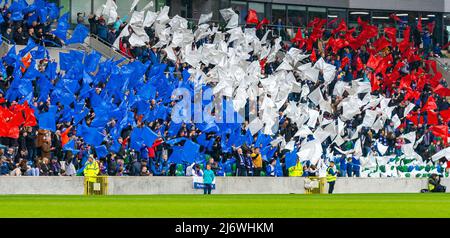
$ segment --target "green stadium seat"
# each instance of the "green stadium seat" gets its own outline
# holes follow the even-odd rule
[[[263,171],[261,171],[261,176],[266,176],[266,173]]]
[[[410,178],[411,176],[411,174],[409,173],[405,173],[405,177]]]
[[[425,171],[428,172],[431,170],[431,166],[430,165],[426,165],[425,167]]]
[[[226,176],[232,176],[232,174],[233,173],[230,172],[226,173]]]
[[[381,165],[379,168],[381,172],[385,173],[386,171],[386,166],[385,165]]]
[[[237,169],[237,167],[235,163],[233,164],[232,165],[232,171],[235,173]]]
[[[416,178],[420,178],[421,176],[421,174],[419,172],[417,175],[416,173]]]

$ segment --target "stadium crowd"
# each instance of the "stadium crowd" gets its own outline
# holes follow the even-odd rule
[[[356,86],[356,80],[361,78],[371,85],[370,95],[391,98],[384,106],[392,108],[391,115],[377,130],[372,126],[365,126],[366,110],[357,113],[346,122],[342,135],[350,139],[340,143],[329,136],[321,142],[323,152],[317,163],[295,156],[301,144],[315,139],[312,133],[303,137],[298,135],[302,128],[287,115],[290,103],[306,104],[313,109],[322,110],[321,106],[299,92],[290,92],[287,101],[278,109],[279,119],[276,131],[272,136],[259,131],[253,134],[249,130],[249,118],[237,125],[209,125],[189,123],[174,123],[170,112],[182,98],[170,96],[172,90],[179,87],[193,88],[190,64],[181,60],[182,47],[173,47],[174,61],[162,47],[154,47],[159,40],[154,27],[144,27],[149,39],[144,46],[132,46],[130,39],[134,31],[127,27],[127,17],[117,16],[116,20],[109,24],[106,16],[89,15],[86,22],[82,13],[78,15],[77,24],[89,24],[89,31],[110,44],[119,41],[119,51],[132,60],[121,68],[121,73],[114,72],[119,69],[118,62],[107,61],[101,62],[98,54],[92,53],[82,61],[76,53],[67,53],[67,59],[60,57],[60,71],[55,70],[57,62],[47,56],[35,59],[26,58],[28,52],[19,53],[19,58],[13,51],[2,57],[3,67],[0,82],[1,124],[0,175],[21,176],[69,176],[80,175],[89,157],[98,160],[99,175],[122,176],[203,176],[202,170],[208,163],[216,176],[315,176],[325,169],[328,160],[336,160],[340,176],[359,177],[361,170],[360,157],[391,155],[401,157],[405,152],[401,146],[413,142],[415,151],[425,163],[437,166],[440,173],[449,172],[450,165],[444,157],[433,162],[431,156],[448,147],[448,127],[450,120],[450,94],[446,80],[436,71],[436,61],[429,60],[431,56],[442,56],[441,48],[433,39],[433,24],[423,28],[421,24],[409,24],[403,34],[403,42],[397,42],[396,27],[384,27],[384,32],[359,19],[357,28],[349,29],[344,21],[331,23],[316,17],[290,40],[280,41],[279,36],[287,37],[283,29],[269,27],[267,19],[260,21],[249,11],[245,28],[256,28],[256,36],[261,40],[265,37],[271,48],[278,48],[285,56],[295,48],[311,54],[301,63],[315,63],[321,60],[335,67],[336,73],[327,85],[323,70],[319,72],[317,81],[303,80],[298,73],[294,73],[297,83],[312,90],[321,88],[325,101],[329,99],[331,108],[323,113],[323,119],[336,121],[346,112],[338,105],[349,96],[349,92],[335,93],[341,82]],[[28,45],[30,39],[36,44],[44,47],[65,45],[65,41],[56,36],[50,27],[58,23],[57,17],[48,15],[44,22],[36,9],[31,9],[20,18],[6,4],[2,9],[1,33],[11,44]],[[269,63],[267,58],[259,60],[256,52],[250,52],[248,62],[258,61],[262,77],[270,77],[284,64],[283,57],[278,55]],[[216,43],[215,33],[191,43],[193,48]],[[207,76],[215,65],[201,62],[201,71]],[[224,25],[212,26],[208,29],[226,32]],[[354,150],[360,141],[362,154],[344,152]],[[285,142],[294,141],[296,149],[288,149]],[[128,36],[119,37],[123,30],[131,31]],[[79,60],[81,68],[68,65]],[[280,135],[285,143],[273,143]],[[334,154],[332,159],[326,152],[328,148]],[[53,5],[46,5],[49,13],[53,10]],[[398,19],[392,19],[393,26],[398,25]],[[233,35],[227,31],[225,41]],[[125,88],[120,93],[114,87]],[[358,97],[362,100],[366,94],[362,93]],[[102,129],[91,132],[94,127]],[[413,138],[404,136],[413,133]],[[310,127],[317,127],[318,121]]]

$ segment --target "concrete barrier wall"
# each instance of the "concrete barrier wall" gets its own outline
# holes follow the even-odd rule
[[[84,193],[84,177],[32,177],[24,176],[18,177],[2,176],[0,179],[0,194],[44,194],[67,195],[79,195]]]
[[[216,180],[217,189],[212,193],[219,194],[304,194],[304,178],[293,178],[285,177],[281,178],[259,177],[218,177]],[[116,195],[149,194],[198,194],[203,191],[192,189],[192,178],[188,177],[109,177],[109,194]],[[84,191],[83,185],[84,177],[16,177],[2,176],[0,179],[0,194],[32,194],[81,195]],[[417,193],[422,189],[427,187],[427,179],[403,178],[338,178],[335,187],[335,193]],[[447,193],[450,188],[450,178],[446,178],[441,181],[442,185],[447,186]]]

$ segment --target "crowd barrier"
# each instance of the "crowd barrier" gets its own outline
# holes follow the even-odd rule
[[[204,192],[198,189],[193,189],[193,181],[191,177],[107,177],[108,189],[107,194],[111,195],[166,194],[199,194]],[[278,178],[266,177],[216,177],[216,190],[213,191],[214,194],[305,194],[305,178],[301,177],[282,177]],[[83,177],[14,177],[4,176],[0,178],[0,194],[43,194],[66,195],[82,195],[85,193],[84,186],[85,181]],[[422,189],[427,187],[427,178],[338,178],[335,187],[334,193],[417,193]],[[450,178],[443,178],[441,184],[450,188]]]

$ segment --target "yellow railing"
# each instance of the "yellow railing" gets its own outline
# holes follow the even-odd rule
[[[305,178],[305,194],[318,194],[325,193],[326,180],[325,176],[324,178],[320,178],[315,176],[310,176]]]
[[[108,193],[108,177],[106,176],[85,176],[84,183],[84,194],[87,195],[107,195]]]

